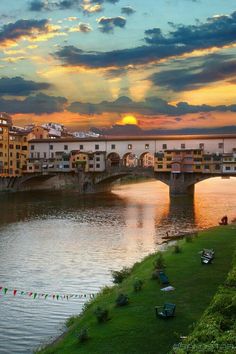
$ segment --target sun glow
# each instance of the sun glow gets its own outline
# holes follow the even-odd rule
[[[120,124],[125,125],[129,124],[138,125],[138,121],[137,120],[134,116],[130,115],[126,115],[128,116],[124,116],[121,121]]]

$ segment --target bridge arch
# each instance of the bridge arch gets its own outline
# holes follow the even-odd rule
[[[121,159],[119,154],[115,152],[111,152],[113,153],[109,153],[107,157],[107,163],[108,167],[119,167],[120,165]]]
[[[144,152],[140,155],[139,160],[139,166],[142,167],[146,168],[150,167],[154,167],[154,155],[152,154],[148,151]]]
[[[128,152],[124,154],[122,161],[123,166],[128,167],[137,167],[138,165],[138,159],[137,155],[136,155],[131,152]]]

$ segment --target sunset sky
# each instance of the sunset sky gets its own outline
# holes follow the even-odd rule
[[[0,111],[5,111],[12,115],[15,124],[54,122],[62,123],[72,129],[83,129],[109,127],[115,124],[136,124],[143,129],[170,129],[219,127],[236,125],[236,2],[231,0],[36,0],[1,0],[0,5]]]

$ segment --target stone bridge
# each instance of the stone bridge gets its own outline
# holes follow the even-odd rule
[[[127,176],[142,177],[155,179],[164,183],[169,187],[169,191],[171,196],[194,194],[194,188],[195,184],[204,180],[214,177],[236,177],[236,174],[225,174],[219,173],[215,174],[211,173],[182,173],[160,172],[154,172],[153,168],[135,167],[123,167],[117,168],[110,168],[103,172],[91,172],[85,173],[81,171],[75,172],[54,172],[32,173],[17,177],[0,177],[0,191],[25,191],[38,189],[54,190],[71,189],[79,191],[81,193],[86,193],[101,192],[111,190],[112,186],[112,183]]]

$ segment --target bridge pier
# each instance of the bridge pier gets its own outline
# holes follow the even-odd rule
[[[171,174],[169,182],[169,190],[170,196],[189,195],[194,195],[194,190],[195,185],[192,180],[192,176],[188,174],[181,173],[179,174]]]

